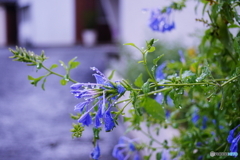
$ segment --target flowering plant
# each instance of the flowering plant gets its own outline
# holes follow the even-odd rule
[[[53,64],[49,69],[44,65],[44,61],[48,58],[43,54],[37,55],[22,48],[10,49],[13,54],[12,58],[17,61],[24,62],[31,66],[35,66],[39,69],[45,69],[48,73],[37,78],[27,77],[35,87],[42,79],[42,87],[44,90],[44,85],[48,76],[55,75],[61,77],[61,84],[65,86],[68,82],[72,82],[71,88],[71,92],[75,97],[79,99],[83,98],[84,101],[76,105],[74,110],[79,113],[71,117],[79,122],[73,125],[73,137],[81,137],[84,127],[93,125],[93,142],[94,148],[90,155],[92,159],[101,159],[99,140],[100,138],[99,134],[103,125],[106,132],[110,132],[120,123],[120,117],[128,112],[129,115],[124,116],[123,120],[128,123],[128,131],[137,131],[142,133],[148,138],[148,142],[141,142],[140,139],[131,139],[127,137],[121,137],[118,144],[114,147],[112,156],[120,160],[134,159],[135,160],[143,159],[147,160],[151,158],[159,160],[162,159],[196,159],[200,160],[207,159],[233,159],[233,157],[238,157],[240,134],[239,128],[240,124],[239,110],[240,94],[240,31],[234,36],[230,30],[232,28],[240,28],[240,17],[236,9],[240,4],[237,0],[208,0],[201,1],[204,5],[204,13],[206,9],[210,20],[198,19],[197,20],[207,25],[208,29],[205,32],[198,50],[179,50],[179,60],[174,62],[166,60],[160,64],[163,54],[157,52],[155,45],[158,40],[152,39],[146,42],[146,46],[142,49],[131,43],[124,44],[136,48],[143,57],[138,63],[144,67],[145,77],[142,72],[132,83],[130,80],[112,81],[113,73],[107,77],[95,67],[90,68],[94,71],[95,83],[80,83],[70,78],[70,70],[76,68],[79,64],[75,58],[66,63],[59,61],[66,71],[66,75],[61,75],[53,71],[59,65]],[[176,27],[174,21],[169,19],[173,10],[180,10],[184,8],[186,0],[179,2],[174,2],[169,6],[161,10],[152,10],[149,27],[154,31],[163,32],[170,31]],[[179,135],[170,140],[159,141],[157,136],[161,136],[161,130],[164,128],[174,128],[179,131]],[[148,55],[155,53],[159,54],[150,63]],[[123,95],[128,95],[128,99],[122,99]],[[225,153],[229,153],[218,155],[218,152]],[[146,130],[142,128],[142,125],[146,126]]]

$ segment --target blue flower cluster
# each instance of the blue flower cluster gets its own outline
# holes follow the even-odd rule
[[[167,8],[166,12],[162,13],[162,11],[158,9],[156,10],[152,10],[151,12],[150,25],[149,23],[150,28],[154,31],[164,32],[166,31],[170,31],[175,28],[175,24],[173,20],[170,18],[172,18],[171,15],[172,10],[171,8]]]
[[[85,101],[84,101],[80,103],[75,106],[75,111],[77,111],[81,113],[82,114],[80,118],[79,117],[78,122],[83,124],[84,126],[88,126],[93,123],[93,119],[96,128],[99,128],[103,122],[105,125],[105,131],[109,131],[113,129],[115,126],[114,120],[110,111],[111,111],[111,107],[114,106],[114,102],[124,94],[126,90],[119,82],[114,82],[114,83],[107,79],[97,68],[93,67],[90,68],[97,73],[93,74],[95,78],[97,83],[78,83],[71,85],[71,89],[72,89],[71,93],[77,98],[84,98]]]
[[[229,144],[230,143],[231,144],[230,149],[231,152],[238,152],[238,145],[240,138],[240,131],[235,137],[235,133],[234,133],[236,129],[240,126],[240,123],[239,125],[234,128],[235,129],[230,130],[227,140]]]
[[[141,159],[139,151],[136,148],[136,141],[133,139],[129,139],[128,137],[122,136],[122,138],[121,136],[117,145],[115,145],[115,146],[112,153],[113,157],[117,158],[119,160],[127,160],[132,156],[133,156],[133,160],[139,160]]]

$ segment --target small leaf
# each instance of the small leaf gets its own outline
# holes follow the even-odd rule
[[[150,92],[150,85],[148,80],[147,82],[145,82],[142,86],[143,93],[146,94]]]
[[[129,46],[137,47],[134,43],[126,43],[122,45],[131,45]]]
[[[81,63],[79,62],[71,62],[69,68],[72,69],[77,68],[77,66]]]
[[[161,160],[162,156],[162,154],[163,153],[159,152],[157,153],[156,154],[156,160]]]
[[[45,77],[41,86],[41,87],[45,92],[45,85],[46,79]]]
[[[35,80],[35,78],[31,77],[33,76],[28,75],[28,80]]]
[[[163,54],[159,56],[153,60],[153,64],[156,65],[157,65],[159,60],[165,55]]]
[[[144,83],[142,77],[142,72],[137,78],[134,83],[136,85],[134,86],[141,87],[142,87]]]
[[[142,104],[147,113],[151,115],[153,118],[163,121],[165,118],[165,112],[161,105],[153,99],[148,97],[145,97]]]
[[[115,70],[112,70],[112,71],[108,78],[110,81],[112,79],[114,74]]]
[[[53,64],[50,68],[50,70],[51,70],[58,67],[58,65],[57,64]]]
[[[66,85],[67,83],[68,82],[64,79],[61,79],[60,82],[61,85]]]
[[[152,46],[148,51],[148,52],[152,52],[155,51],[155,47]]]

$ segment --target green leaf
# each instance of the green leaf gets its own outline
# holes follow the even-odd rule
[[[31,77],[33,76],[28,75],[28,80],[35,80],[35,78]]]
[[[53,64],[50,68],[50,70],[51,70],[58,67],[58,65],[57,64]]]
[[[153,64],[156,65],[158,65],[158,61],[165,55],[163,54],[159,56],[153,60]]]
[[[153,47],[149,47],[151,48],[147,51],[150,52],[154,52],[155,51],[155,47],[151,46]]]
[[[122,45],[131,45],[129,46],[137,47],[134,43],[126,43]]]
[[[150,92],[150,85],[148,80],[147,82],[145,82],[142,86],[143,93],[146,94]]]
[[[201,74],[196,80],[197,82],[201,82],[203,80],[208,76],[212,73],[211,72],[208,66],[204,66],[202,69],[202,73]]]
[[[96,139],[100,139],[99,134],[101,130],[101,128],[93,128],[94,137],[95,141]]]
[[[157,102],[153,99],[148,97],[145,97],[143,101],[142,105],[148,114],[150,114],[153,118],[163,121],[165,118],[165,112],[162,106]]]
[[[41,86],[42,89],[45,90],[45,83],[47,78],[44,78],[43,82]]]
[[[227,27],[229,28],[240,28],[240,26],[236,24],[232,24]]]
[[[76,67],[81,64],[79,63],[81,62],[71,62],[69,66],[70,69],[78,68]]]
[[[162,154],[163,153],[159,152],[157,153],[156,154],[156,160],[161,160],[162,156]]]
[[[66,85],[67,83],[68,82],[64,79],[61,79],[60,82],[61,85]]]
[[[66,70],[67,68],[67,67],[63,61],[59,60],[59,61],[62,67],[63,66]]]
[[[142,72],[137,78],[134,83],[135,85],[135,86],[139,87],[139,88],[143,86],[144,83],[142,78],[143,76]]]
[[[115,70],[112,70],[111,74],[108,76],[108,78],[110,81],[113,77]]]

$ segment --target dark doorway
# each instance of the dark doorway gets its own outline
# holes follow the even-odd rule
[[[6,12],[6,23],[7,41],[7,45],[16,45],[18,42],[18,37],[17,16],[17,8],[16,3],[8,3],[10,4],[5,4]]]

